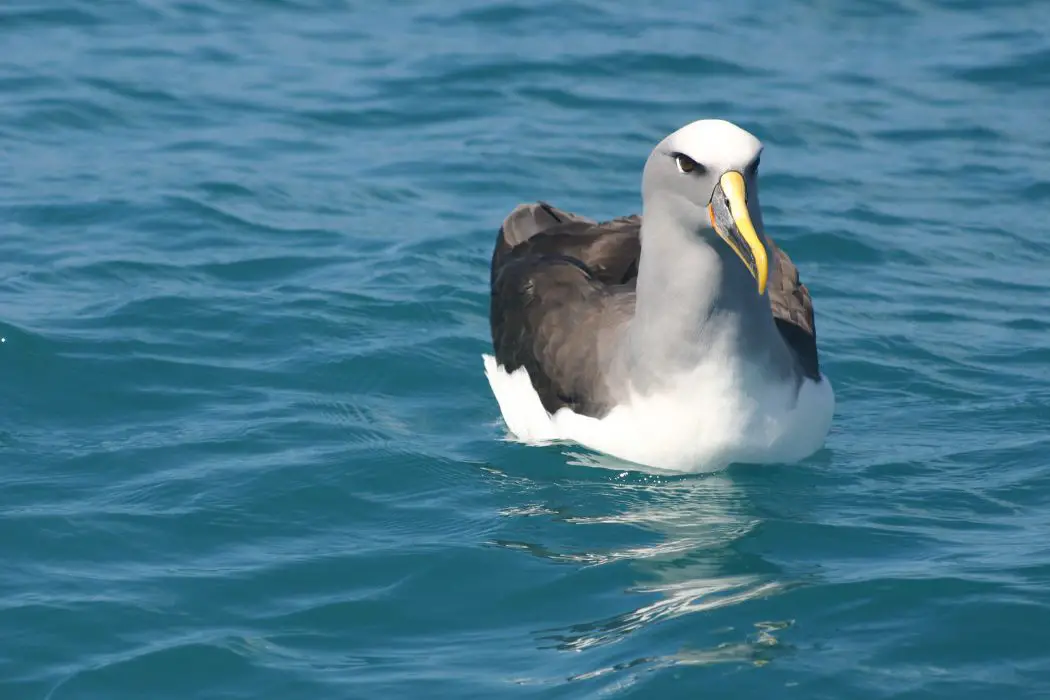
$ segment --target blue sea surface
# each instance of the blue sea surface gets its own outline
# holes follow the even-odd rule
[[[5,0],[0,9],[0,697],[4,700],[475,698],[1012,699],[1050,697],[1050,11],[1045,0],[901,0],[708,3],[516,0]],[[762,138],[765,226],[796,263],[815,300],[822,362],[838,396],[835,422],[825,449],[799,465],[736,466],[710,475],[660,475],[587,466],[567,446],[529,447],[508,441],[481,365],[488,350],[488,262],[499,224],[516,203],[540,199],[600,219],[639,211],[641,166],[666,133],[703,116],[732,119]]]

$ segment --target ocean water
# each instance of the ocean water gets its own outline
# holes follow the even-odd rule
[[[340,0],[5,0],[0,9],[0,699],[694,698],[1013,699],[1050,697],[1050,243],[1050,10],[1043,0],[901,0],[708,3],[478,0],[371,2]],[[640,169],[651,147],[671,130],[701,116],[732,119],[763,138],[765,225],[796,262],[815,299],[823,363],[839,401],[827,448],[800,465],[735,466],[711,475],[659,475],[601,468],[565,447],[530,448],[507,441],[480,362],[488,348],[488,257],[501,219],[518,202],[540,199],[599,218],[638,211]]]

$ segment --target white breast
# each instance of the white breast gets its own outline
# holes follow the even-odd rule
[[[833,389],[827,377],[819,383],[806,380],[797,394],[793,385],[772,383],[747,368],[713,361],[685,372],[663,393],[632,396],[601,419],[589,418],[563,407],[552,416],[545,411],[523,367],[509,374],[489,355],[483,355],[485,371],[509,431],[520,441],[536,445],[565,439],[606,454],[653,468],[678,472],[703,472],[719,470],[732,463],[790,463],[804,459],[822,447],[831,423],[835,405]]]

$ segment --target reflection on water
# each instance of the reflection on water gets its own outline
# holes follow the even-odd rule
[[[780,593],[790,586],[777,578],[777,568],[737,545],[761,523],[744,490],[725,473],[674,479],[639,478],[635,469],[633,476],[621,472],[612,480],[579,482],[573,495],[559,489],[559,496],[581,505],[571,508],[536,502],[505,511],[504,517],[543,517],[576,526],[608,528],[609,532],[579,539],[589,542],[614,540],[602,550],[581,551],[542,542],[499,540],[494,544],[523,551],[547,560],[585,567],[619,565],[618,575],[628,574],[624,598],[632,607],[604,619],[580,621],[568,627],[537,631],[540,647],[578,652],[610,645],[684,616],[698,615]],[[791,622],[755,620],[752,630],[735,630],[731,639],[707,649],[680,649],[673,653],[621,662],[573,677],[581,680],[641,666],[648,669],[677,664],[750,663],[761,665],[785,650],[775,635]],[[574,455],[576,463],[622,471],[616,460],[593,455]],[[653,541],[616,545],[623,537],[624,527]],[[597,511],[580,515],[584,503],[599,502],[601,507],[585,506]]]
[[[678,665],[702,666],[723,663],[750,663],[756,666],[762,666],[769,663],[777,656],[786,652],[790,649],[778,641],[773,632],[788,628],[791,623],[785,622],[760,622],[754,624],[755,632],[745,642],[722,644],[710,649],[703,650],[686,650],[662,657],[644,657],[571,676],[566,680],[573,681],[582,681],[637,667],[644,667],[646,671]]]
[[[635,588],[634,592],[659,594],[663,597],[653,603],[603,621],[575,625],[564,634],[549,637],[558,641],[558,648],[579,651],[589,647],[617,641],[622,637],[650,625],[687,614],[705,611],[736,604],[758,597],[771,594],[779,590],[780,586],[774,582],[759,583],[756,577],[731,577],[722,579],[701,579],[665,586]]]

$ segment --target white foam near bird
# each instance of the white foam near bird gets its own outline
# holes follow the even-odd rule
[[[812,302],[791,260],[765,235],[757,194],[758,161],[763,147],[751,134],[726,121],[704,120],[690,124],[661,141],[649,156],[643,173],[643,216],[600,223],[541,204],[519,206],[504,222],[493,258],[491,318],[495,355],[483,355],[485,372],[508,429],[516,439],[533,445],[565,440],[640,465],[679,472],[714,471],[732,463],[797,462],[822,448],[836,407],[832,385],[819,369]]]

